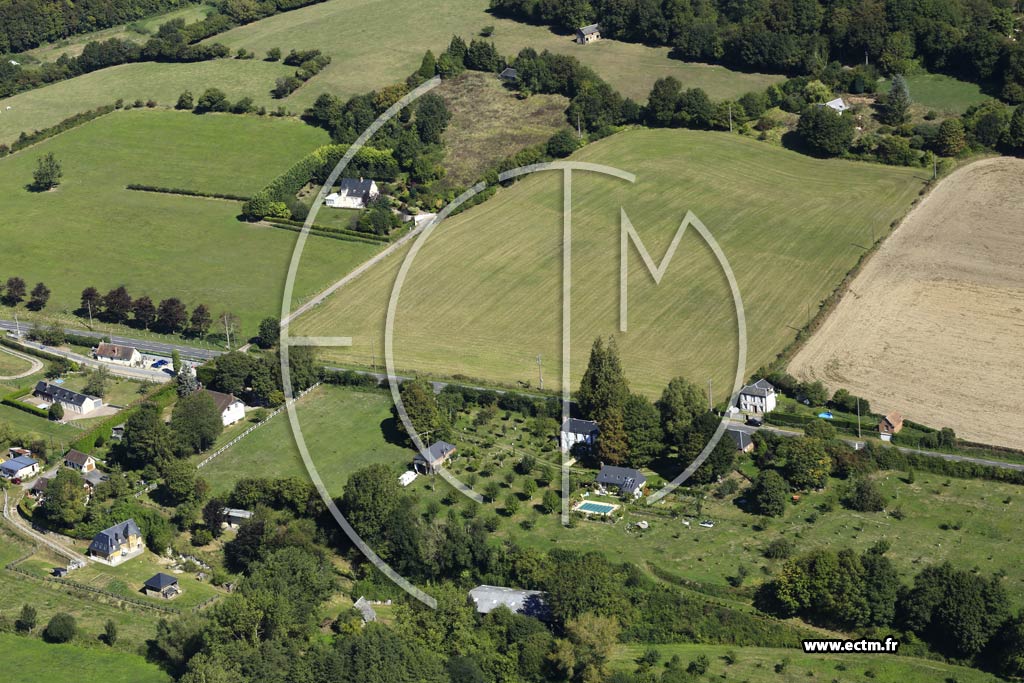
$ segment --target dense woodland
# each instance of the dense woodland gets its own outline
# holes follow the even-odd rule
[[[583,25],[599,21],[603,37],[652,45],[672,46],[675,56],[684,60],[722,63],[735,68],[804,75],[815,73],[833,59],[848,65],[866,62],[877,65],[884,74],[906,73],[917,62],[926,68],[992,86],[993,92],[1012,103],[1024,102],[1024,47],[1018,41],[1020,23],[1013,14],[1021,9],[1016,0],[835,0],[662,0],[570,0],[566,2],[547,2],[543,0],[492,0],[491,7],[496,13],[571,31]]]

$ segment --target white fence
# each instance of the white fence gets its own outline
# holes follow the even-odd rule
[[[252,432],[268,422],[277,415],[286,409],[288,404],[284,403],[263,420],[253,425],[224,445],[198,463],[197,468],[202,468],[221,454],[226,451]],[[301,392],[292,401],[296,401],[304,396],[319,386],[322,382],[318,382]]]

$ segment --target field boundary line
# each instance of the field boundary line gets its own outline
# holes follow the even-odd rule
[[[7,353],[30,363],[30,370],[15,375],[7,376],[0,376],[0,380],[14,380],[21,379],[36,373],[43,369],[43,362],[37,358],[5,346],[0,346],[0,353]]]
[[[295,402],[311,392],[323,383],[318,381],[293,399],[281,405],[265,418],[259,422],[251,426],[215,451],[197,464],[197,469],[201,469],[241,440],[248,435],[271,420],[286,409],[288,404]]]

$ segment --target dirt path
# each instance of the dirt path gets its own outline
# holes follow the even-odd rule
[[[907,417],[929,425],[953,427],[960,436],[976,441],[1022,448],[1024,442],[1024,304],[1024,160],[1004,157],[975,162],[952,173],[910,214],[854,280],[847,295],[790,364],[789,370],[799,378],[823,380],[832,390],[841,386],[869,399],[875,412],[901,411]]]
[[[43,369],[43,363],[37,358],[0,345],[0,352],[6,353],[26,361],[30,363],[30,369],[15,375],[5,376],[0,376],[0,380],[17,380],[35,374]]]

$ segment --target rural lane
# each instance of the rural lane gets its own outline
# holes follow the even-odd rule
[[[64,557],[85,563],[91,562],[90,558],[51,539],[23,524],[16,510],[16,502],[14,506],[9,503],[7,491],[4,489],[3,519],[20,535],[28,537]]]
[[[24,346],[36,348],[47,353],[60,356],[86,367],[104,368],[113,375],[125,377],[130,379],[162,383],[170,381],[172,376],[160,370],[128,367],[99,361],[71,351],[67,351],[35,342],[21,342]]]
[[[35,357],[15,350],[7,347],[3,347],[0,352],[7,353],[30,363],[30,369],[15,375],[5,376],[0,376],[0,380],[17,380],[35,374],[43,369],[43,365],[42,361]]]

